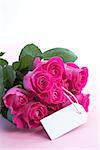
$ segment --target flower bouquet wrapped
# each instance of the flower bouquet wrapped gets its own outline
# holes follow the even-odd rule
[[[35,128],[41,125],[40,120],[53,113],[61,109],[70,105],[75,101],[74,97],[78,98],[77,99],[79,104],[83,106],[86,112],[88,112],[89,100],[89,94],[83,94],[82,91],[86,84],[88,79],[88,70],[86,66],[81,68],[73,62],[78,58],[73,52],[67,49],[61,48],[56,48],[46,51],[43,54],[38,47],[33,44],[27,44],[21,51],[19,58],[19,60],[11,65],[9,65],[7,61],[0,57],[0,111],[3,117],[4,117],[13,123],[18,128]],[[64,90],[67,91],[67,95],[69,96],[72,101],[72,103],[66,95],[65,96]],[[0,55],[2,57],[4,53],[1,52]]]

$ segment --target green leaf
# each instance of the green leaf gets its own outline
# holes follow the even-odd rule
[[[5,88],[4,90],[3,77],[3,69],[1,65],[0,68],[0,112],[1,114],[2,106],[2,98],[4,94]]]
[[[46,51],[42,54],[42,58],[46,60],[47,60],[54,56],[57,56],[62,58],[64,62],[74,62],[77,58],[77,56],[71,51],[67,49],[63,48],[53,48],[55,49],[51,49],[47,51]]]
[[[18,71],[16,71],[16,78],[13,86],[18,86],[23,87],[23,80],[24,74],[22,72]]]
[[[1,66],[5,66],[9,64],[8,63],[6,60],[0,58],[0,64]]]
[[[33,58],[38,57],[36,56],[41,57],[42,52],[41,51],[36,45],[32,44],[29,44],[27,45],[22,49],[20,54],[19,59],[20,61],[24,56],[28,56],[27,55],[32,57]]]
[[[12,119],[14,115],[12,114],[11,113],[10,109],[8,109],[7,114],[7,119],[12,122]]]
[[[8,108],[7,109],[4,105],[1,110],[1,113],[4,118],[7,118],[7,114]]]
[[[20,66],[20,62],[14,62],[12,65],[12,66],[15,71],[18,70],[19,66]]]
[[[23,56],[19,62],[14,62],[12,65],[12,66],[15,71],[19,71],[23,72],[24,69],[24,71],[27,70],[25,71],[31,70],[31,69],[33,65],[33,59],[34,61],[33,57],[29,56],[31,55],[25,55],[27,56]]]
[[[24,74],[22,72],[18,71],[16,73],[16,79],[20,81],[23,81]]]
[[[12,67],[13,66],[6,66],[3,68],[4,80],[4,85],[6,89],[7,87],[7,89],[12,87],[14,83],[16,77],[16,73]]]
[[[23,57],[22,57],[20,61],[19,70],[19,71],[22,70],[28,69],[33,60],[33,57],[29,56],[31,55],[27,55]]]
[[[0,101],[1,101],[4,91],[3,76],[3,69],[1,65],[0,68]]]
[[[0,56],[3,56],[5,53],[6,52],[0,52]]]
[[[29,44],[25,46],[22,50],[19,57],[19,61],[18,62],[14,62],[12,65],[14,70],[17,71],[21,71],[21,73],[24,69],[24,72],[30,70],[31,70],[33,63],[34,58],[37,57],[41,57],[42,53],[41,51],[36,45],[32,44]]]

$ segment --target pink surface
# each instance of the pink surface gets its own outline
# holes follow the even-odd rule
[[[41,149],[39,148],[48,149],[62,149],[71,148],[75,149],[85,148],[90,149],[90,148],[94,149],[98,149],[98,129],[97,115],[97,111],[90,111],[88,118],[88,122],[84,125],[76,129],[53,141],[50,140],[47,135],[45,131],[40,127],[36,129],[28,131],[29,130],[20,130],[18,129],[9,122],[0,116],[0,146],[1,150],[4,148],[4,149],[8,149],[9,146],[9,149],[31,149]]]
[[[100,73],[98,69],[97,68],[98,72],[96,74],[96,80],[94,79],[94,75],[93,70],[95,70],[95,65],[90,66],[90,77],[89,79],[88,86],[86,89],[86,93],[90,93],[91,95],[90,100],[90,104],[88,117],[88,121],[85,125],[81,126],[78,128],[53,141],[50,140],[47,135],[45,131],[40,127],[36,129],[32,130],[20,130],[18,129],[9,122],[2,117],[0,115],[0,150],[5,149],[10,150],[14,149],[13,150],[27,149],[29,150],[40,149],[47,149],[45,150],[52,149],[61,149],[61,150],[65,149],[78,150],[82,149],[88,150],[93,149],[91,150],[96,150],[100,149],[99,142],[100,144],[100,106],[99,85],[99,75]],[[100,66],[96,67],[99,68],[99,67]]]
[[[100,144],[100,87],[99,89],[100,83],[100,64],[98,64],[98,59],[95,59],[95,63],[92,63],[92,58],[91,58],[88,64],[89,70],[89,80],[84,92],[86,93],[90,93],[91,94],[90,101],[90,106],[88,118],[88,122],[84,125],[53,141],[51,141],[48,137],[46,133],[41,127],[36,129],[37,130],[29,130],[31,131],[25,130],[20,130],[18,129],[9,122],[0,116],[0,150],[4,149],[11,150],[20,150],[24,149],[30,150],[39,149],[47,149],[45,150],[52,149],[59,149],[63,150],[64,149],[69,150],[67,149],[76,150],[84,149],[91,150],[89,149],[96,150],[100,149],[99,142]],[[84,58],[81,54],[81,57],[79,61],[79,63],[83,64],[85,63],[84,61],[85,55]],[[87,58],[88,60],[88,55]]]
[[[32,130],[20,130],[18,129],[9,122],[0,116],[0,150],[5,149],[10,150],[14,149],[13,150],[27,149],[29,150],[40,149],[47,149],[45,150],[52,149],[61,149],[61,150],[65,149],[78,150],[82,149],[88,150],[93,149],[91,150],[96,150],[100,149],[99,147],[100,139],[100,107],[99,84],[100,79],[99,81],[100,76],[99,67],[98,65],[96,69],[96,66],[92,64],[89,65],[89,69],[90,75],[89,81],[87,85],[88,85],[85,89],[84,93],[90,93],[91,95],[90,100],[90,104],[88,117],[88,121],[85,125],[81,126],[78,128],[53,141],[50,140],[47,135],[45,131],[40,127],[36,129]],[[94,70],[97,69],[96,75],[96,79],[94,76]]]

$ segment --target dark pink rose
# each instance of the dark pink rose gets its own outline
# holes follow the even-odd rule
[[[48,62],[47,63],[47,71],[52,75],[54,79],[59,79],[60,78],[61,80],[62,76],[62,75],[64,71],[64,65],[63,60],[59,57],[55,57],[57,56],[50,58]]]
[[[81,93],[82,94],[76,95],[75,96],[77,97],[79,104],[81,104],[84,108],[86,112],[88,112],[89,100],[89,94],[86,95]]]
[[[50,114],[55,112],[61,109],[70,105],[71,104],[73,104],[66,98],[65,102],[57,104],[52,104],[47,106],[50,113]]]
[[[40,125],[40,120],[47,116],[48,112],[47,108],[45,107],[47,106],[45,106],[39,102],[30,102],[22,109],[24,110],[18,113],[18,114],[13,117],[13,123],[16,124],[17,128],[34,128]]]
[[[73,93],[73,94],[77,94],[81,92],[85,85],[86,85],[88,77],[88,69],[85,67],[80,68],[76,65],[73,63],[67,63],[67,66],[66,64],[65,70],[66,70],[64,75],[63,76],[63,86]]]
[[[3,98],[4,99],[4,103],[6,106],[6,107],[11,109],[11,113],[14,114],[16,114],[21,108],[22,110],[23,105],[24,106],[31,100],[30,93],[29,93],[26,91],[20,88],[14,87],[9,90],[7,92]]]
[[[82,89],[83,89],[87,82],[88,76],[88,69],[86,67],[82,67],[84,68],[78,69],[73,70],[72,76],[72,80],[70,86],[71,91],[74,93],[80,93]]]
[[[45,105],[51,104],[51,100],[50,93],[48,90],[48,92],[44,92],[39,94],[39,96],[41,103],[43,103]]]
[[[54,104],[58,104],[64,102],[65,102],[65,98],[64,93],[61,87],[56,85],[57,84],[54,84],[50,91],[51,99],[51,103]]]
[[[52,104],[50,105],[55,104],[63,103],[65,101],[65,97],[63,91],[61,87],[56,85],[55,83],[48,92],[40,93],[39,96],[41,100],[41,103],[42,101],[45,105]]]
[[[67,65],[68,66],[79,69],[79,68],[75,63],[71,62],[68,62],[66,63]]]
[[[63,74],[62,81],[62,86],[66,88],[67,89],[69,89],[70,83],[72,80],[72,74],[73,70],[71,68],[67,67],[66,68]]]
[[[53,83],[52,78],[52,77],[49,73],[41,71],[35,71],[37,72],[32,71],[34,72],[30,72],[24,76],[24,82],[23,80],[24,88],[30,91],[34,91],[33,92],[35,91],[40,92],[47,92],[51,88]]]

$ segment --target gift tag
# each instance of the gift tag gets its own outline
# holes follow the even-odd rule
[[[87,122],[87,114],[83,107],[81,107],[83,106],[77,103],[73,103],[75,104],[72,104],[52,114],[46,117],[41,120],[41,123],[49,136],[51,140],[53,140],[61,136],[77,127],[78,127],[83,124]],[[76,111],[75,107],[76,107],[78,111]]]

